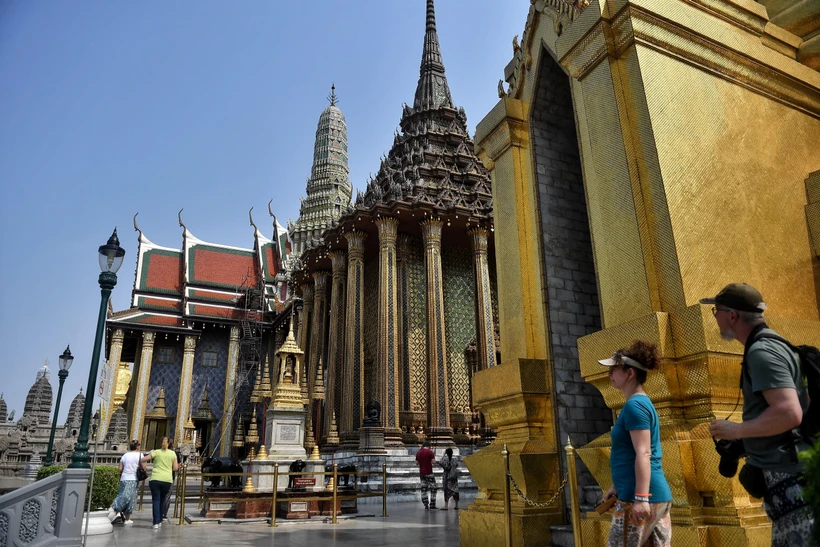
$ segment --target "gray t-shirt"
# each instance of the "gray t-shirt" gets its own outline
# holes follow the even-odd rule
[[[743,421],[749,421],[761,415],[769,406],[762,393],[765,390],[777,388],[792,388],[796,389],[804,409],[807,396],[802,380],[799,356],[780,341],[769,339],[759,339],[750,346],[746,356],[746,372],[743,379],[742,388],[744,401],[743,408]],[[796,473],[802,471],[802,465],[798,462],[791,431],[769,437],[743,438],[748,462],[763,469],[788,473]],[[775,333],[770,329],[763,329],[761,333]],[[807,446],[798,445],[797,450],[804,450]]]

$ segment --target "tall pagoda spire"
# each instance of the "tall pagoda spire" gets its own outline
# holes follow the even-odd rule
[[[427,0],[426,28],[419,79],[414,100],[414,109],[438,108],[442,106],[453,107],[452,100],[445,74],[445,70],[441,55],[436,25],[434,0]]]
[[[352,186],[349,179],[347,131],[345,118],[337,105],[338,101],[334,83],[331,88],[331,93],[328,97],[329,104],[320,116],[315,139],[313,164],[306,188],[306,197],[302,200],[299,219],[294,223],[289,224],[288,231],[294,243],[293,251],[297,256],[303,252],[314,238],[318,238],[327,226],[347,211],[352,195]]]

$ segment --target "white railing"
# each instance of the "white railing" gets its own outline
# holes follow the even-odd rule
[[[59,473],[16,490],[0,497],[0,547],[34,547],[79,545],[81,543],[82,521],[86,492],[90,471],[85,469],[67,469]]]

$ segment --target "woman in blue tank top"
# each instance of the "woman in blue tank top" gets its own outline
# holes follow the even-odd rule
[[[611,358],[598,361],[602,365],[609,367],[609,374],[612,385],[624,394],[626,401],[613,427],[611,435],[612,444],[610,463],[614,483],[604,496],[605,501],[616,495],[617,499],[607,547],[668,547],[671,543],[671,523],[670,514],[672,496],[661,465],[662,453],[658,415],[650,399],[642,388],[648,373],[659,365],[660,355],[656,346],[642,341],[636,341],[628,348],[617,351]]]

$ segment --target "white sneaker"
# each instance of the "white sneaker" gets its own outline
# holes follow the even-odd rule
[[[155,524],[151,527],[156,530],[160,529],[161,524]]]
[[[124,523],[123,524],[127,526],[128,525],[133,525],[134,523],[135,522],[131,519],[124,521]]]

